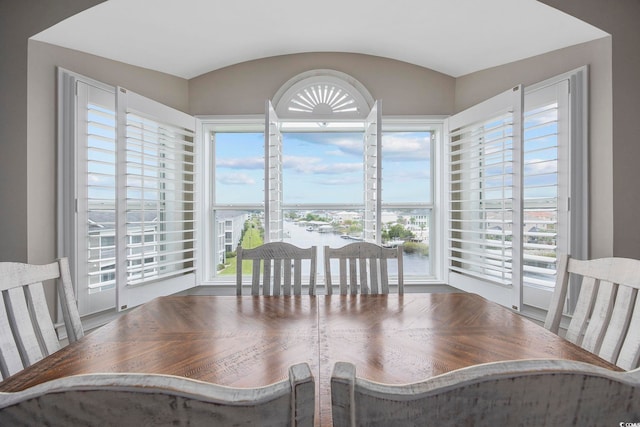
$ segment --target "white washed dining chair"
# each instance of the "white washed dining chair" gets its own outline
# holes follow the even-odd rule
[[[251,294],[255,296],[261,294],[266,296],[287,295],[301,295],[303,280],[303,266],[308,267],[309,275],[306,281],[309,289],[309,295],[315,295],[316,288],[317,252],[317,247],[303,248],[284,242],[270,242],[252,249],[245,249],[238,245],[236,253],[236,287],[237,295],[242,295],[243,279],[242,265],[244,260],[252,260]]]
[[[369,242],[355,242],[339,248],[324,247],[324,271],[327,294],[332,294],[332,281],[331,260],[338,260],[339,266],[339,289],[341,295],[352,294],[389,294],[389,283],[388,264],[389,260],[395,260],[397,264],[397,273],[398,293],[403,295],[403,247],[400,245],[394,248],[388,248]]]
[[[290,366],[288,379],[264,387],[254,388],[232,388],[181,377],[155,374],[88,374],[61,378],[37,385],[20,392],[10,393],[0,393],[0,425],[13,427],[42,425],[55,426],[168,426],[173,425],[188,426],[230,426],[235,425],[314,426],[315,398],[314,380],[309,367],[306,363]]]
[[[45,296],[43,281],[57,281],[58,295],[69,342],[74,342],[84,335],[79,313],[77,308],[67,258],[62,258],[53,263],[42,265],[8,262],[0,262],[0,290],[2,294],[2,302],[0,306],[0,374],[5,378],[18,372],[61,348],[60,342],[50,315]]]
[[[615,257],[586,260],[577,260],[563,254],[557,258],[557,280],[549,310],[544,325],[547,329],[558,334],[568,292],[570,275],[575,275],[582,278],[577,302],[565,335],[566,339],[592,352],[626,370],[637,368],[640,364],[640,298],[637,293],[640,288],[640,260]]]
[[[489,363],[456,370],[413,384],[393,385],[377,383],[356,376],[356,368],[352,363],[336,362],[331,379],[332,414],[334,427],[375,426],[393,427],[420,426],[531,426],[575,426],[618,425],[622,420],[640,420],[640,370],[628,372],[616,372],[585,363],[563,360],[545,360],[540,359]]]

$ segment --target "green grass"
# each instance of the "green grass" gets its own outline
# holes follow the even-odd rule
[[[241,245],[244,249],[251,249],[259,246],[263,244],[263,240],[260,235],[260,232],[255,223],[252,223],[252,227],[248,228],[244,235]],[[233,258],[230,263],[225,269],[218,271],[218,275],[222,275],[226,276],[231,275],[235,275],[237,270],[235,258]],[[242,267],[243,275],[250,275],[252,272],[252,261],[243,261]]]

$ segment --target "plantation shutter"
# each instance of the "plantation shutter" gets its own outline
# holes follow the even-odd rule
[[[283,191],[282,172],[283,155],[282,154],[282,135],[280,129],[280,123],[272,104],[270,100],[266,102],[265,124],[265,223],[265,242],[273,242],[282,241],[283,237],[284,216],[282,210]]]
[[[523,89],[519,86],[455,115],[448,120],[449,132],[447,147],[448,187],[447,266],[450,284],[463,290],[480,294],[503,305],[519,310],[521,306],[522,267],[521,262],[522,220],[522,146],[522,121]]]
[[[364,202],[365,208],[363,224],[363,236],[365,241],[381,244],[381,190],[382,158],[381,154],[382,146],[381,140],[382,136],[381,127],[382,126],[380,101],[376,101],[365,121],[364,144]]]
[[[195,286],[196,231],[195,162],[195,118],[119,87],[117,94],[119,151],[118,174],[121,179],[118,188],[118,264],[121,268],[118,272],[117,306],[122,309],[141,304],[158,296],[177,292]]]
[[[561,168],[570,156],[568,138],[569,132],[568,107],[569,81],[565,80],[558,83],[528,92],[525,98],[525,110],[523,116],[523,197],[524,201],[523,216],[523,280],[525,284],[553,288],[555,285],[557,253],[569,253],[569,241],[566,235],[569,228],[569,174]]]
[[[62,225],[60,256],[69,256],[72,279],[75,285],[79,311],[82,316],[113,308],[115,304],[116,262],[116,136],[116,118],[115,93],[113,87],[89,84],[68,73],[61,73],[61,84],[69,92],[64,99],[75,102],[73,106],[67,105],[67,109],[73,108],[75,114],[66,114],[76,122],[63,127],[68,134],[63,139],[65,146],[59,154],[60,168],[60,179],[65,182],[62,189],[59,220],[67,223]],[[69,129],[78,129],[74,136]],[[67,173],[74,170],[75,174]]]

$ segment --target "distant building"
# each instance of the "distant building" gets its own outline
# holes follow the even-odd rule
[[[336,213],[333,217],[334,221],[342,222],[347,221],[358,221],[362,219],[362,214],[358,212],[350,211],[344,211]]]
[[[249,219],[249,213],[242,211],[217,211],[216,214],[215,228],[217,244],[214,255],[216,265],[225,264],[226,260],[226,253],[235,251],[240,241],[245,222]]]
[[[116,225],[115,210],[89,210],[88,215],[88,229],[89,233],[88,249],[90,254],[88,267],[89,283],[90,288],[98,287],[105,289],[115,286],[116,276],[116,253],[115,249]],[[147,278],[157,274],[159,223],[157,212],[153,211],[145,212],[128,212],[127,217],[127,280],[134,281],[143,277]]]

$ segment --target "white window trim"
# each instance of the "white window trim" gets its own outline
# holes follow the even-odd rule
[[[201,172],[197,177],[197,184],[201,191],[200,196],[202,201],[197,216],[200,226],[200,234],[198,242],[198,250],[200,258],[199,268],[196,272],[198,286],[224,285],[235,286],[235,277],[222,279],[210,280],[214,275],[216,266],[212,262],[211,252],[215,243],[214,230],[212,229],[211,216],[212,201],[215,200],[215,168],[212,143],[209,138],[211,132],[222,131],[265,132],[265,115],[202,115],[196,117],[200,124],[196,131],[196,145],[200,145],[199,150],[200,155],[199,162]],[[232,210],[243,209],[251,210],[258,209],[264,209],[264,205],[258,204],[228,206]]]
[[[215,267],[212,262],[211,252],[214,241],[212,226],[210,219],[212,202],[214,198],[215,168],[211,142],[208,135],[213,131],[265,132],[265,115],[202,115],[196,117],[201,124],[198,129],[197,141],[201,145],[200,150],[202,154],[200,161],[201,170],[210,172],[199,174],[199,188],[203,189],[200,223],[203,234],[199,241],[199,252],[202,256],[198,276],[199,286],[221,288],[235,286],[235,278],[213,278]],[[442,178],[436,174],[442,169],[442,146],[444,134],[444,115],[421,116],[417,115],[382,116],[382,131],[419,131],[429,129],[435,134],[432,143],[432,204],[426,204],[431,211],[431,228],[435,235],[431,241],[432,246],[430,250],[431,276],[411,278],[405,277],[405,284],[411,286],[447,286],[443,279],[442,256],[440,252],[444,246],[442,239],[443,221],[437,217],[442,194]],[[245,205],[219,206],[218,209],[239,210],[237,209],[260,210],[265,209],[263,204],[249,204]],[[382,208],[416,208],[412,204],[384,203]],[[305,205],[305,207],[321,209],[330,209],[333,204]],[[316,126],[297,128],[290,131],[319,131]],[[356,129],[348,125],[344,130],[349,131],[362,131],[364,128]],[[284,123],[296,121],[284,119]],[[362,122],[361,118],[350,121]],[[292,207],[286,204],[285,208]]]

